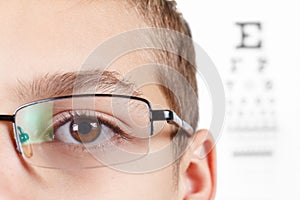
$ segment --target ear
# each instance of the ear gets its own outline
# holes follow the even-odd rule
[[[196,132],[192,139],[192,143],[184,155],[180,167],[181,167],[180,172],[182,199],[187,200],[210,200],[214,199],[215,194],[216,182],[216,158],[214,145],[214,141],[210,133],[206,130],[201,130]]]

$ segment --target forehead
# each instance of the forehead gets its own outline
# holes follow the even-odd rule
[[[37,2],[15,3],[13,1],[2,3],[7,5],[0,6],[0,22],[1,26],[0,33],[0,91],[0,99],[2,103],[7,97],[12,95],[11,92],[16,85],[19,79],[27,81],[46,74],[51,73],[76,71],[80,70],[80,66],[95,48],[108,39],[115,35],[134,29],[145,26],[143,20],[138,16],[133,8],[124,4],[119,3],[123,1],[61,1],[57,3],[49,2]],[[135,66],[141,65],[144,61],[137,59],[134,53],[126,56],[118,60],[110,68],[123,74]]]
[[[1,66],[7,66],[4,70],[8,70],[8,66],[12,66],[19,71],[27,70],[25,72],[40,71],[42,72],[51,70],[55,71],[68,68],[75,68],[80,65],[93,49],[110,37],[114,35],[137,27],[142,23],[135,14],[133,10],[125,9],[124,5],[108,1],[87,1],[84,3],[63,3],[45,5],[41,2],[28,3],[24,4],[12,4],[7,5],[8,9],[6,11],[0,10],[1,32],[0,30],[1,41]],[[1,9],[6,9],[4,5]],[[1,67],[2,72],[5,68]]]

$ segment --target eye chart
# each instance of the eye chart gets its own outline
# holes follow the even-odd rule
[[[230,0],[226,1],[204,1],[178,0],[178,5],[191,27],[194,39],[208,54],[215,64],[223,81],[226,97],[226,117],[221,135],[217,140],[217,200],[229,199],[234,200],[262,200],[299,199],[300,169],[300,134],[298,126],[299,122],[300,103],[300,60],[298,48],[300,44],[300,15],[297,9],[297,1],[291,1],[247,1]],[[209,128],[209,125],[201,125],[200,119],[200,128]],[[204,118],[208,115],[199,113]]]

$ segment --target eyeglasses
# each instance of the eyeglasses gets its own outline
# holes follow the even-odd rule
[[[34,166],[47,168],[64,169],[92,168],[129,162],[136,160],[146,155],[149,151],[150,138],[153,134],[153,121],[166,121],[170,124],[173,124],[182,129],[188,136],[192,136],[194,132],[193,128],[187,123],[176,115],[176,113],[170,110],[152,110],[150,102],[140,97],[110,94],[82,94],[78,95],[63,96],[41,100],[27,104],[18,108],[13,115],[0,115],[0,120],[13,122],[14,130],[14,134],[18,151],[28,163]]]

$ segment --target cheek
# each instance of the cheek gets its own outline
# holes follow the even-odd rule
[[[9,136],[13,133],[11,124],[1,122],[0,127],[0,141],[2,141],[0,145],[0,163],[2,164],[0,170],[0,199],[25,199],[23,200],[32,199],[31,197],[35,187],[38,191],[40,188],[38,182],[39,178],[30,167],[28,167],[23,161],[20,155],[17,153],[16,148],[14,141],[13,136]]]
[[[86,170],[76,170],[72,171],[54,170],[39,168],[25,168],[15,150],[15,147],[9,136],[9,129],[3,124],[0,125],[0,141],[8,141],[0,145],[0,163],[7,163],[0,169],[0,199],[30,199],[34,198],[39,199],[99,199],[120,200],[118,199],[131,200],[154,200],[161,200],[176,199],[176,194],[174,191],[173,170],[172,166],[151,173],[139,174],[132,174],[121,172],[108,168],[102,168]]]
[[[149,174],[131,174],[120,172],[107,168],[94,169],[60,173],[50,175],[52,173],[44,173],[44,175],[49,175],[45,180],[48,179],[47,188],[53,192],[49,193],[55,197],[66,199],[84,199],[100,199],[120,200],[118,199],[131,200],[141,200],[139,199],[148,200],[161,200],[176,199],[175,196],[173,181],[173,171],[171,166],[166,168]]]

